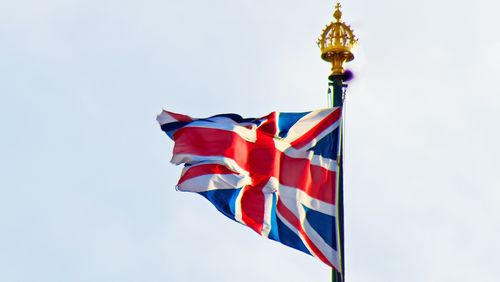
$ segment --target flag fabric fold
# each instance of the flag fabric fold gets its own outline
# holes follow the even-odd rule
[[[262,236],[266,237],[313,256],[339,271],[341,267],[339,240],[338,207],[338,172],[339,138],[341,115],[341,108],[332,108],[307,112],[295,113],[273,112],[261,118],[244,118],[235,114],[223,114],[205,118],[194,118],[164,110],[157,118],[162,130],[175,142],[171,162],[177,165],[185,164],[176,187],[181,191],[198,193],[207,199],[222,213],[231,219],[249,227]]]

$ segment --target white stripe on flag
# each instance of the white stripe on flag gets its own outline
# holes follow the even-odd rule
[[[288,131],[287,135],[284,139],[286,142],[291,143],[295,140],[303,136],[307,132],[313,128],[336,109],[324,109],[320,110],[313,111],[307,114],[297,121]]]
[[[235,220],[240,223],[244,225],[246,225],[242,218],[242,215],[241,200],[245,190],[245,187],[243,187],[239,192],[235,200]]]
[[[305,231],[309,238],[322,253],[330,262],[336,269],[340,269],[339,264],[339,253],[329,246],[321,236],[316,232],[314,228],[311,227],[308,221],[304,219],[303,223],[303,227]],[[334,235],[336,237],[337,237],[335,233]]]
[[[338,167],[337,160],[327,158],[319,155],[315,155],[313,151],[300,150],[293,148],[290,144],[283,141],[279,139],[274,139],[275,147],[289,157],[294,158],[303,159],[307,159],[311,161],[311,164],[322,167],[331,171],[337,171]]]
[[[307,236],[312,242],[329,261],[338,269],[339,264],[338,261],[338,253],[326,243],[322,237],[311,227],[306,218],[306,214],[304,208],[298,203],[288,198],[288,202],[283,200],[286,198],[280,197],[280,199],[285,206],[298,218]],[[305,240],[301,237],[305,245],[306,245],[312,254],[315,254],[310,248]],[[293,229],[295,233],[295,228]],[[287,225],[289,228],[291,227]]]
[[[264,187],[262,191],[264,194],[264,214],[263,227],[261,235],[265,237],[268,237],[272,227],[272,221],[273,197],[278,188],[279,190],[279,182],[275,177],[271,177],[268,182]]]
[[[309,208],[325,214],[331,216],[337,216],[336,206],[314,198],[309,195],[303,191],[296,188],[283,185],[279,185],[280,200],[288,206],[295,206],[295,210],[290,208],[291,211],[298,216],[298,212],[295,212],[296,208],[295,204],[299,203]]]
[[[251,183],[251,178],[242,175],[230,174],[207,174],[188,179],[183,182],[178,184],[177,186],[180,191],[193,192],[203,192],[212,190],[223,189],[233,189],[240,188]]]
[[[232,170],[242,175],[248,176],[249,172],[239,166],[233,159],[220,156],[203,156],[188,154],[174,154],[171,160],[171,163],[178,165],[183,163],[192,165],[211,164],[218,164],[223,165]]]
[[[306,150],[310,148],[315,146],[319,141],[334,130],[339,127],[340,123],[340,121],[337,121],[331,125],[319,134],[313,139],[308,143],[300,148],[300,150]]]

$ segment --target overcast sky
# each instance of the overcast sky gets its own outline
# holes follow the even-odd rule
[[[321,61],[315,42],[322,29],[332,18],[334,1],[236,1],[222,0],[204,1],[44,0],[0,0],[0,282],[135,281],[329,281],[330,269],[314,258],[264,238],[221,215],[209,202],[197,195],[173,190],[181,169],[170,164],[172,144],[154,120],[162,108],[199,117],[227,112],[256,117],[272,111],[305,111],[326,107],[328,65]],[[347,124],[345,172],[346,266],[348,282],[441,282],[499,282],[500,193],[499,168],[500,147],[500,36],[499,3],[487,0],[351,1],[343,3],[344,20],[351,24],[360,40],[355,59],[348,67],[356,74],[348,89],[346,117]]]

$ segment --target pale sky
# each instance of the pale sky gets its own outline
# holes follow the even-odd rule
[[[260,237],[248,228],[230,221],[199,195],[174,191],[181,168],[170,164],[172,144],[154,120],[162,108],[199,117],[228,112],[254,117],[274,111],[305,111],[326,107],[328,65],[320,59],[316,41],[323,27],[331,20],[335,1],[214,1],[2,0],[0,10],[0,282],[47,282],[266,281],[329,281],[330,269],[319,260]],[[500,188],[498,159],[500,155],[500,35],[499,4],[494,1],[388,1],[353,1],[343,2],[344,20],[351,24],[360,40],[355,59],[348,67],[356,74],[348,89],[346,120],[347,124],[345,172],[346,266],[347,282],[496,282],[500,281],[499,255],[500,251]]]

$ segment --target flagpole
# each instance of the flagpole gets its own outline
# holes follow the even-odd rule
[[[340,20],[342,16],[341,7],[340,3],[336,3],[335,10],[333,16],[336,20],[325,27],[318,41],[318,44],[321,50],[321,56],[323,60],[330,62],[332,66],[329,78],[329,107],[343,107],[345,91],[348,85],[343,83],[348,79],[343,67],[344,63],[351,61],[355,58],[351,49],[356,45],[357,41],[350,26]],[[337,219],[338,224],[334,224],[334,234],[338,234],[337,251],[339,254],[339,265],[337,271],[332,267],[332,282],[345,282],[345,259],[344,236],[344,197],[343,180],[344,134],[344,122],[341,120],[339,136],[339,142],[337,162],[338,162],[338,176],[336,186],[332,189],[337,189],[336,193]]]
[[[344,131],[344,124],[342,120],[339,129],[340,127],[339,148],[337,161],[338,163],[338,180],[336,184],[338,193],[337,197],[338,225],[339,242],[338,243],[340,255],[340,272],[332,268],[332,282],[344,282],[345,280],[344,276],[345,272],[344,261],[345,261],[344,244],[344,213],[343,180],[343,167],[344,145],[343,139]],[[331,107],[343,107],[345,91],[347,84],[344,84],[344,75],[331,75],[329,78],[329,90],[332,94],[330,98],[331,100],[329,103]],[[334,228],[337,224],[333,224]],[[335,234],[338,230],[334,230]]]

